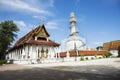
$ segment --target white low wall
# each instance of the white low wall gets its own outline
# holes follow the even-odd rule
[[[118,50],[113,50],[109,51],[112,55],[113,56],[118,56]]]
[[[63,62],[70,62],[77,61],[81,61],[81,58],[84,58],[84,61],[87,57],[89,61],[90,60],[93,59],[91,58],[96,59],[100,57],[103,58],[102,55],[99,55],[95,56],[85,56],[71,57],[57,58],[53,58],[45,59],[47,58],[41,59],[37,60],[39,59],[35,59],[21,60],[8,60],[8,63],[19,64],[33,64],[46,63],[50,63]]]
[[[28,64],[28,61],[26,60],[7,60],[7,63],[16,64]]]
[[[96,57],[94,56],[85,56],[73,57],[65,57],[61,60],[65,62],[74,61],[80,61],[82,57],[83,58],[85,58],[83,59],[88,58],[88,60],[89,60],[93,59],[91,58],[96,59],[100,57],[103,58],[103,56],[101,55],[97,55]]]
[[[46,63],[51,63],[58,62],[62,62],[62,59],[60,58],[52,58],[50,59],[41,59],[37,60],[39,59],[34,59],[22,60],[16,60],[10,59],[12,60],[7,60],[7,63],[20,64],[33,64]]]

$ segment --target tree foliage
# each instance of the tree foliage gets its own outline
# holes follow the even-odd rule
[[[120,57],[120,44],[118,47],[118,57]]]
[[[0,58],[4,58],[3,57],[6,51],[10,46],[15,39],[17,37],[16,32],[20,30],[19,29],[15,23],[14,24],[12,20],[7,20],[5,21],[0,23]]]
[[[96,47],[97,50],[102,50],[104,48],[101,46]]]

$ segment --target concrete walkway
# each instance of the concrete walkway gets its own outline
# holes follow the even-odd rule
[[[62,62],[54,63],[50,63],[36,64],[29,64],[24,66],[38,67],[44,68],[47,67],[45,68],[50,67],[64,66],[82,66],[95,65],[99,65],[110,66],[120,69],[120,58],[103,58],[105,59],[100,59],[90,60],[82,61],[68,62]]]
[[[12,64],[8,64],[0,66],[0,80],[120,80],[120,58],[107,58],[105,59],[90,60],[86,61],[68,62],[54,63],[38,64],[23,65],[19,64],[20,65]]]

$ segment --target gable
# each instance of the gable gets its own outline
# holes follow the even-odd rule
[[[40,44],[45,45],[57,46],[61,45],[57,43],[48,39],[49,35],[50,36],[45,27],[44,24],[41,26],[39,24],[39,26],[34,29],[33,29],[24,36],[17,41],[12,48],[8,50],[8,52],[14,50],[16,48],[23,46],[25,44],[38,44],[42,45]]]
[[[46,31],[45,28],[42,27],[41,29],[36,36],[37,37],[39,37],[48,38],[49,36]]]

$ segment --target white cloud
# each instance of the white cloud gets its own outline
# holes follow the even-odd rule
[[[39,0],[40,4],[41,2],[41,8],[42,6],[47,7],[54,7],[54,0]]]
[[[51,29],[58,29],[58,23],[53,21],[51,21],[46,24],[46,28]]]
[[[14,20],[14,23],[19,27],[20,31],[18,32],[23,33],[25,33],[29,31],[31,30],[29,29],[32,29],[30,25],[28,26],[24,21],[20,20],[21,21],[17,20]]]
[[[76,0],[76,3],[79,3],[80,1],[81,0]]]
[[[54,7],[54,0],[26,0],[26,2],[37,7],[44,9],[47,8]],[[30,2],[28,2],[28,1],[29,1]]]
[[[14,20],[14,22],[18,25],[16,26],[26,27],[26,23],[25,25],[24,21],[20,21]]]
[[[99,45],[103,44],[103,42],[101,42],[97,41],[99,42],[95,42],[92,44]]]
[[[86,16],[82,15],[78,16],[76,18],[78,22],[84,22],[86,20]]]
[[[33,27],[34,26],[30,24],[26,24],[24,21],[20,20],[14,20],[14,22],[18,27],[20,30],[18,33],[18,38],[20,38],[26,34],[30,31],[31,31]]]
[[[33,18],[40,19],[40,16],[33,16]]]
[[[79,5],[80,1],[81,0],[75,0],[75,5]]]
[[[105,34],[107,32],[102,32],[104,31],[100,32],[100,34]]]
[[[53,14],[46,10],[34,7],[31,3],[31,6],[29,3],[22,0],[1,0],[0,3],[1,4],[7,7],[8,9],[8,7],[12,9],[16,9],[19,10],[17,9],[22,10],[33,12],[34,12],[47,15],[53,15]]]
[[[62,19],[64,18],[60,19],[58,19],[60,20],[56,19],[49,21],[45,24],[46,26],[46,28],[51,29],[59,29],[59,31],[63,31],[64,27],[63,29],[63,26],[67,26],[67,24],[66,24],[68,20],[66,19]]]
[[[34,16],[32,17],[43,21],[47,19],[45,16]]]

